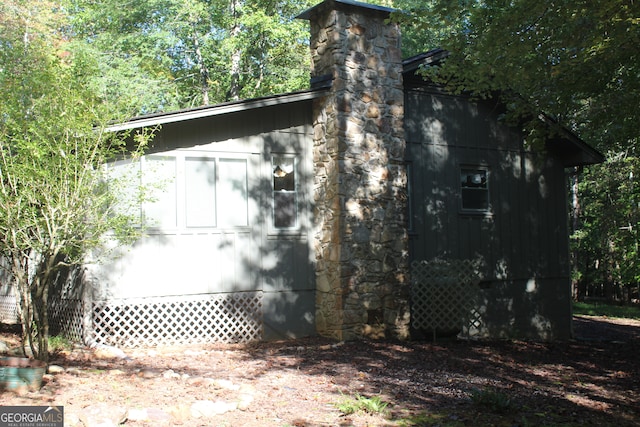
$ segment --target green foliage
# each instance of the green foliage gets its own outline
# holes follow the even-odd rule
[[[496,413],[505,413],[513,408],[513,400],[507,395],[497,390],[488,388],[476,389],[471,392],[471,400],[475,406],[484,408]]]
[[[638,143],[638,116],[637,101],[640,96],[640,60],[636,47],[640,42],[640,3],[621,0],[602,2],[564,0],[551,3],[528,0],[505,2],[500,0],[452,2],[445,0],[432,0],[412,9],[410,14],[399,18],[415,27],[424,29],[451,54],[442,67],[425,71],[427,75],[456,92],[469,91],[480,97],[500,93],[514,120],[527,120],[531,140],[539,137],[536,118],[540,112],[545,112],[602,149],[608,148],[617,149]],[[436,46],[426,45],[425,50]]]
[[[638,228],[640,224],[640,184],[637,180],[640,176],[640,158],[634,155],[632,149],[619,153],[609,152],[605,164],[588,167],[579,178],[579,192],[581,207],[579,228],[572,237],[572,249],[576,255],[575,267],[581,274],[577,277],[581,283],[608,286],[615,284],[634,285],[640,282],[640,256],[638,244],[640,237]]]
[[[614,318],[619,318],[640,319],[640,306],[621,306],[602,303],[573,302],[573,313],[579,315],[600,316],[604,316]]]
[[[55,336],[50,336],[48,340],[48,348],[50,353],[54,353],[71,350],[73,347],[73,343],[66,338],[62,336],[57,335]]]
[[[347,415],[355,413],[359,411],[364,411],[371,414],[379,414],[383,415],[387,413],[388,402],[383,401],[380,396],[373,396],[368,398],[357,393],[352,397],[345,397],[344,395],[342,400],[335,405],[343,414]]]
[[[0,10],[0,20],[16,23],[0,35],[0,101],[0,254],[8,261],[19,292],[24,341],[28,341],[35,356],[45,360],[48,356],[48,314],[46,309],[51,287],[60,271],[82,263],[88,252],[104,243],[105,239],[133,239],[140,232],[131,226],[130,219],[117,214],[114,209],[116,202],[102,167],[106,162],[124,154],[127,146],[121,136],[105,131],[105,125],[113,112],[92,89],[84,67],[88,64],[80,58],[77,62],[65,52],[66,41],[59,31],[66,19],[61,10],[48,2],[36,2],[26,6],[19,4]],[[54,15],[56,19],[49,22],[46,17]]]
[[[122,111],[128,114],[138,114],[172,110],[290,91],[308,87],[309,56],[306,23],[291,18],[314,2],[310,0],[283,0],[275,2],[260,0],[145,0],[132,3],[124,0],[110,0],[99,2],[84,0],[69,0],[73,18],[70,33],[74,36],[74,48],[98,59],[95,66],[100,71],[92,74],[92,82],[110,102],[119,104]]]

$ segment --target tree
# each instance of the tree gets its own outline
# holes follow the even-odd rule
[[[129,240],[137,236],[129,217],[115,212],[116,200],[101,166],[126,150],[121,136],[105,131],[105,119],[111,116],[108,107],[92,91],[86,76],[86,60],[69,53],[61,28],[65,18],[55,4],[46,2],[6,2],[0,9],[0,21],[5,25],[0,40],[0,168],[0,255],[7,259],[19,293],[24,347],[29,344],[35,357],[45,361],[48,357],[48,306],[51,287],[61,269],[83,263],[86,253],[108,239]],[[140,149],[144,147],[144,139],[139,137]]]
[[[544,112],[601,149],[622,149],[638,143],[638,116],[637,103],[640,96],[640,58],[636,47],[640,42],[640,3],[626,0],[601,2],[590,0],[572,0],[548,1],[518,0],[507,2],[500,0],[479,1],[471,0],[457,1],[433,0],[398,17],[413,23],[412,27],[435,35],[450,54],[443,66],[428,71],[428,75],[456,92],[467,91],[479,96],[501,94],[514,119],[529,119],[529,130],[534,133],[541,130],[534,126],[538,113]]]
[[[100,2],[85,0],[69,0],[72,17],[72,33],[77,43],[94,56],[101,56],[100,73],[95,74],[94,82],[112,102],[120,102],[129,115],[180,109],[294,90],[308,86],[308,66],[309,62],[308,41],[304,23],[291,18],[309,4],[311,0],[143,0],[132,3],[124,0],[108,0]]]
[[[595,296],[622,301],[631,299],[632,291],[640,282],[640,253],[639,249],[640,233],[640,185],[637,181],[640,173],[640,159],[629,149],[626,153],[609,154],[605,164],[586,169],[580,178],[578,191],[581,196],[581,205],[580,224],[572,238],[573,251],[576,257],[576,281],[578,285],[578,297]]]

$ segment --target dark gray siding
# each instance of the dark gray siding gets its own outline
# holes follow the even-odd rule
[[[534,153],[525,147],[522,136],[518,131],[508,127],[499,120],[500,110],[490,102],[473,103],[466,99],[423,89],[406,91],[405,122],[407,142],[407,158],[410,163],[412,186],[411,204],[412,224],[410,249],[413,260],[452,259],[466,259],[479,261],[488,299],[484,310],[500,316],[501,331],[511,325],[524,335],[567,336],[569,332],[569,272],[565,172],[559,160],[543,153]],[[460,171],[461,166],[476,166],[488,169],[490,209],[488,213],[469,213],[461,210]],[[535,316],[542,317],[550,325],[545,332],[536,331]],[[490,319],[485,319],[487,324],[494,322]]]

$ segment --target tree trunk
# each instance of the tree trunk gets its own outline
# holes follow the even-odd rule
[[[35,324],[37,332],[37,340],[38,344],[37,355],[34,351],[34,356],[38,359],[47,362],[48,358],[49,319],[48,314],[48,304],[50,281],[51,273],[57,257],[54,255],[42,255],[32,287],[32,292],[35,292],[34,304]]]
[[[28,252],[11,253],[12,263],[12,273],[17,291],[17,300],[21,325],[21,350],[23,356],[27,357],[27,345],[31,348],[33,347],[32,338],[32,333],[33,319],[31,294],[29,291],[29,280],[28,276],[29,264],[29,257]]]
[[[231,0],[230,9],[231,7],[231,14],[233,18],[233,23],[230,32],[230,34],[234,48],[231,59],[231,65],[230,72],[231,76],[230,85],[227,94],[227,101],[234,101],[239,100],[240,82],[240,68],[242,52],[238,40],[240,34],[241,28],[239,20],[239,16],[240,0]]]
[[[48,355],[49,321],[48,310],[49,284],[51,275],[58,256],[35,254],[31,251],[12,254],[12,272],[18,291],[20,317],[22,325],[22,352],[24,357],[28,356],[27,348],[29,348],[34,358],[47,362]]]
[[[580,221],[581,209],[579,195],[579,176],[582,171],[582,167],[575,167],[571,176],[571,234],[574,235],[578,230],[580,226]],[[575,301],[577,301],[585,295],[580,295],[580,291],[579,280],[572,280],[572,296]],[[575,244],[571,254],[572,264],[575,271],[579,266],[579,249]]]
[[[209,72],[203,57],[200,46],[199,41],[198,35],[196,27],[195,22],[191,22],[192,30],[192,38],[195,50],[196,59],[199,65],[200,77],[201,82],[200,85],[202,96],[202,105],[205,106],[210,104],[209,93],[210,89],[209,84]]]

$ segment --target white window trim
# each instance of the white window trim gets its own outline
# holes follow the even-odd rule
[[[187,158],[213,159],[215,163],[216,185],[216,197],[218,197],[219,187],[218,183],[220,170],[219,164],[220,160],[245,160],[247,168],[246,184],[247,192],[247,199],[250,199],[250,160],[248,155],[241,153],[233,153],[183,150],[185,151],[174,151],[145,155],[140,160],[141,179],[144,180],[145,166],[148,157],[167,157],[175,159],[176,163],[176,227],[170,227],[144,225],[149,234],[159,235],[164,234],[191,234],[207,232],[219,232],[227,230],[247,230],[252,227],[249,209],[250,200],[247,201],[247,226],[221,226],[217,212],[221,200],[216,199],[216,217],[214,226],[187,226],[186,180],[186,164]],[[144,213],[144,204],[140,208],[142,224],[145,224]]]
[[[269,166],[270,193],[269,196],[270,203],[269,234],[299,234],[301,227],[300,209],[301,205],[300,182],[300,166],[301,156],[296,153],[283,153],[273,152],[270,157]],[[273,177],[273,170],[276,158],[280,158],[293,159],[294,187],[295,202],[294,206],[295,212],[295,225],[290,227],[276,227],[275,222],[276,217],[275,208],[275,193]]]
[[[466,163],[458,165],[458,171],[457,175],[459,196],[459,213],[467,215],[477,215],[488,216],[492,215],[491,194],[491,177],[492,175],[489,167],[484,164],[474,164]],[[464,170],[473,171],[481,171],[485,173],[486,177],[486,188],[480,188],[476,191],[483,191],[486,193],[487,203],[487,208],[468,208],[463,206],[463,192],[465,189],[460,182],[460,178]],[[466,188],[467,191],[474,190],[470,188]]]

